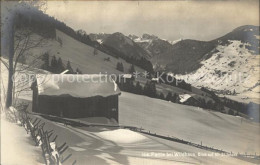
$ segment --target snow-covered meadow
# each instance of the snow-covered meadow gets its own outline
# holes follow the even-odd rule
[[[154,99],[147,97],[123,92],[119,100],[119,124],[135,126],[157,134],[168,136],[172,136],[199,144],[202,142],[205,145],[230,152],[237,153],[252,153],[250,154],[260,153],[260,127],[259,123],[255,123],[240,117],[233,116],[203,109],[196,107],[177,104],[158,99]]]
[[[1,121],[1,152],[1,161],[0,163],[4,165],[42,165],[44,164],[44,160],[42,156],[42,151],[40,147],[36,147],[30,135],[26,133],[26,131],[23,127],[16,125],[18,124],[7,122],[2,113],[0,121]]]

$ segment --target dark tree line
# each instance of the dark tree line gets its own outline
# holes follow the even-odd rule
[[[103,46],[108,50],[109,50],[110,53],[107,53],[117,58],[121,58],[125,60],[125,61],[141,68],[145,70],[150,73],[154,73],[153,66],[151,62],[145,58],[144,57],[138,58],[131,56],[129,56],[119,51],[112,47],[105,45],[101,45]]]
[[[247,114],[247,108],[248,104],[243,103],[232,100],[225,97],[223,98],[222,99],[222,104],[231,109],[234,109],[238,111],[239,112],[244,113],[242,114]]]
[[[172,92],[168,92],[167,96],[166,96],[165,100],[170,101],[175,103],[179,102],[179,97],[176,93],[172,94]]]
[[[224,106],[221,102],[214,100],[205,100],[205,98],[198,98],[199,103],[198,106],[202,108],[209,109],[221,112],[224,112]]]
[[[144,95],[154,98],[157,98],[158,97],[156,89],[156,84],[154,82],[148,81],[147,81],[144,87],[143,91]]]
[[[125,56],[121,57],[123,56],[120,57],[126,60],[126,62],[127,62],[135,65],[145,70],[150,73],[153,73],[154,72],[152,63],[148,60],[143,57],[140,58],[140,59],[130,56],[132,57]]]
[[[221,98],[217,96],[214,92],[206,88],[202,87],[201,90],[209,94],[216,103],[216,104],[220,104],[220,105],[228,107],[229,109],[233,109],[244,114],[246,114],[247,104],[239,102],[229,99],[225,97]],[[232,113],[231,111],[230,113]],[[235,94],[235,91],[234,92]]]
[[[211,97],[219,100],[218,96],[212,91],[211,91],[208,89],[204,87],[201,87],[201,90],[209,94]]]
[[[142,95],[148,96],[154,98],[156,98],[160,95],[157,95],[156,86],[154,82],[148,81],[146,83],[143,88],[142,86],[141,86],[139,81],[138,80],[135,84],[134,79],[127,78],[129,79],[117,79],[117,83],[120,89],[120,90],[125,91],[131,93]]]
[[[144,86],[144,87],[141,86],[139,81],[138,80],[135,84],[133,79],[126,79],[125,81],[121,80],[117,80],[117,83],[120,89],[120,90],[140,95],[144,95],[152,98],[156,98],[177,103],[179,102],[179,97],[176,93],[172,94],[172,92],[169,92],[166,97],[165,97],[163,93],[159,93],[156,89],[156,85],[155,83],[151,81],[147,81]]]
[[[122,62],[118,62],[116,68],[118,70],[122,72],[126,71],[125,70]],[[129,73],[133,75],[136,71],[135,68],[133,64],[132,63],[128,70],[128,74]]]
[[[51,61],[48,53],[45,53],[42,58],[43,63],[41,67],[41,69],[43,69],[49,71],[53,73],[59,74],[66,70],[67,68],[68,72],[65,74],[82,74],[82,72],[77,68],[75,72],[71,66],[70,60],[69,62],[68,60],[66,65],[64,65],[61,58],[59,56],[58,60],[55,55],[53,56],[52,57]]]

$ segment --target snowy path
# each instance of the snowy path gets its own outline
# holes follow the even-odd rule
[[[1,118],[1,164],[4,165],[37,165],[44,164],[44,161],[41,154],[42,154],[41,148],[35,146],[35,145],[29,134],[26,134],[26,132],[24,128],[19,126],[14,123],[11,123],[7,121],[3,118]]]

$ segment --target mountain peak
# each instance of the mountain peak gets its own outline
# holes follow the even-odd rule
[[[147,34],[146,33],[142,35],[142,36],[143,39],[147,39],[151,40],[158,39],[158,36]]]
[[[233,32],[238,31],[245,31],[258,32],[259,34],[259,26],[251,25],[245,25],[238,27],[233,30]]]
[[[112,34],[105,39],[102,44],[106,45],[107,46],[111,47],[116,50],[124,54],[124,55],[129,57],[140,58],[144,57],[145,58],[149,57],[149,54],[137,44],[132,40],[129,36],[125,36],[125,35],[119,32],[117,32]]]

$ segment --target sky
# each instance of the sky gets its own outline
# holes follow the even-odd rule
[[[140,36],[145,33],[153,34],[161,38],[173,41],[182,38],[182,39],[211,40],[222,36],[236,28],[242,25],[259,25],[259,0],[229,1],[207,1],[202,1],[48,1],[46,13],[64,22],[69,26],[76,30],[82,29],[88,33],[109,33],[120,32],[126,35],[133,34]]]

